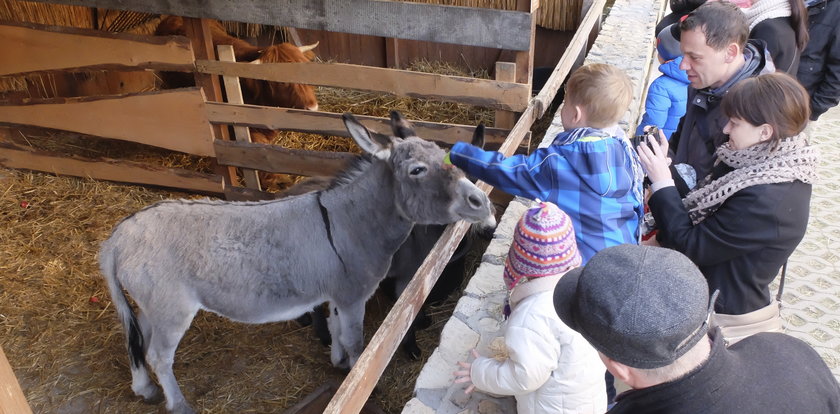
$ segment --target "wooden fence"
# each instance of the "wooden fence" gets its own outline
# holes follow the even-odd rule
[[[349,137],[340,118],[341,114],[244,105],[231,93],[238,77],[366,90],[410,97],[485,106],[497,110],[497,128],[487,128],[487,139],[501,144],[500,151],[510,155],[529,133],[532,124],[544,114],[570,70],[581,61],[593,33],[598,31],[605,0],[595,0],[546,85],[534,99],[530,95],[537,0],[518,0],[518,12],[409,3],[364,0],[330,1],[287,0],[282,11],[270,0],[225,1],[171,0],[164,3],[152,0],[51,0],[56,3],[181,15],[196,18],[184,20],[188,38],[132,35],[0,21],[0,37],[7,40],[0,52],[0,76],[58,71],[102,69],[195,71],[198,87],[127,95],[52,99],[0,106],[0,123],[50,128],[144,144],[196,155],[214,157],[221,165],[244,168],[249,189],[231,190],[231,170],[220,170],[229,177],[117,160],[88,159],[0,144],[0,166],[227,195],[231,197],[262,197],[250,178],[254,170],[303,175],[327,174],[340,168],[350,154],[294,150],[230,139],[227,126],[234,125],[237,138],[245,127],[291,130]],[[212,47],[206,18],[211,18],[457,44],[512,49],[514,64],[499,64],[496,81],[344,64],[305,63],[249,64],[232,62],[223,50],[218,61]],[[460,222],[448,228],[383,323],[327,408],[328,413],[359,413],[414,317],[468,228]],[[470,138],[475,126],[413,121],[419,136],[449,144]],[[374,130],[387,130],[388,119],[358,116],[365,125]],[[365,11],[348,18],[337,6]],[[229,102],[220,102],[222,81],[226,83]],[[487,193],[491,189],[483,182],[480,186]],[[513,113],[521,113],[515,125]]]

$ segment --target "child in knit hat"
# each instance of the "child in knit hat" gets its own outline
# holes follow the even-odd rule
[[[649,87],[645,103],[645,112],[636,131],[636,135],[643,135],[645,126],[655,126],[662,130],[668,140],[673,133],[686,111],[689,80],[685,71],[679,68],[683,59],[680,47],[680,38],[679,22],[666,27],[657,35],[656,42],[658,58],[660,63],[659,71],[663,74],[652,81]]]
[[[462,369],[455,372],[455,383],[471,383],[465,392],[469,393],[476,389],[494,394],[516,396],[518,413],[604,413],[607,407],[604,367],[595,349],[580,335],[565,325],[556,314],[553,303],[553,288],[565,273],[582,264],[575,240],[575,234],[570,217],[552,203],[543,202],[527,211],[518,223],[504,268],[504,281],[508,289],[510,310],[504,334],[508,357],[502,360],[481,356],[473,349],[474,362],[458,362]]]

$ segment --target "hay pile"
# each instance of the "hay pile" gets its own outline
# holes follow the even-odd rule
[[[95,258],[100,243],[120,219],[158,200],[195,196],[186,194],[76,178],[0,169],[0,238],[5,242],[0,257],[0,342],[34,412],[67,414],[84,413],[152,413],[163,407],[143,404],[131,392],[127,353],[124,348],[124,338]],[[310,328],[302,328],[293,322],[252,325],[237,324],[208,313],[199,313],[178,348],[174,370],[185,395],[200,413],[257,413],[282,412],[331,378],[340,382],[346,374],[330,367],[328,348],[319,345]],[[455,104],[430,102],[321,87],[318,92],[321,106],[326,111],[385,116],[391,108],[401,110],[407,118],[469,124],[482,121],[492,126],[492,111]],[[14,141],[33,147],[91,157],[124,158],[208,171],[209,160],[131,144],[50,131],[29,130],[19,132]],[[384,411],[397,414],[412,396],[414,381],[425,361],[411,361],[398,350],[371,398]],[[286,147],[338,151],[357,151],[349,138],[285,132],[277,142]],[[454,295],[446,303],[432,309],[433,327],[418,333],[418,342],[426,359],[431,353],[459,295]],[[365,332],[368,341],[392,304],[377,294],[368,304]],[[448,72],[459,75],[474,75],[450,66],[420,62],[414,70]],[[485,246],[475,247],[471,262],[475,267]]]

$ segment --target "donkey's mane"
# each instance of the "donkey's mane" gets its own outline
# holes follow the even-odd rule
[[[351,161],[348,166],[338,173],[331,182],[327,190],[343,186],[352,182],[364,173],[373,163],[373,157],[369,154],[360,154]]]

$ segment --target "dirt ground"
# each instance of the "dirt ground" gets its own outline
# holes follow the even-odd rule
[[[96,260],[99,243],[108,236],[112,227],[122,218],[147,205],[163,199],[196,196],[138,187],[38,173],[0,169],[0,271],[0,342],[35,413],[77,414],[88,413],[163,413],[163,404],[153,406],[142,403],[132,392],[123,332],[119,325]],[[329,350],[316,340],[312,330],[291,322],[251,325],[236,323],[206,312],[199,313],[180,345],[173,368],[184,393],[199,413],[277,413],[293,405],[329,379],[341,381],[346,373],[330,367]],[[370,399],[386,412],[397,414],[411,397],[414,381],[424,361],[411,361],[398,350]],[[453,296],[447,303],[432,309],[433,327],[417,334],[426,359],[437,344],[437,338],[456,300]],[[370,338],[392,303],[378,294],[369,302],[366,320],[366,341]]]

